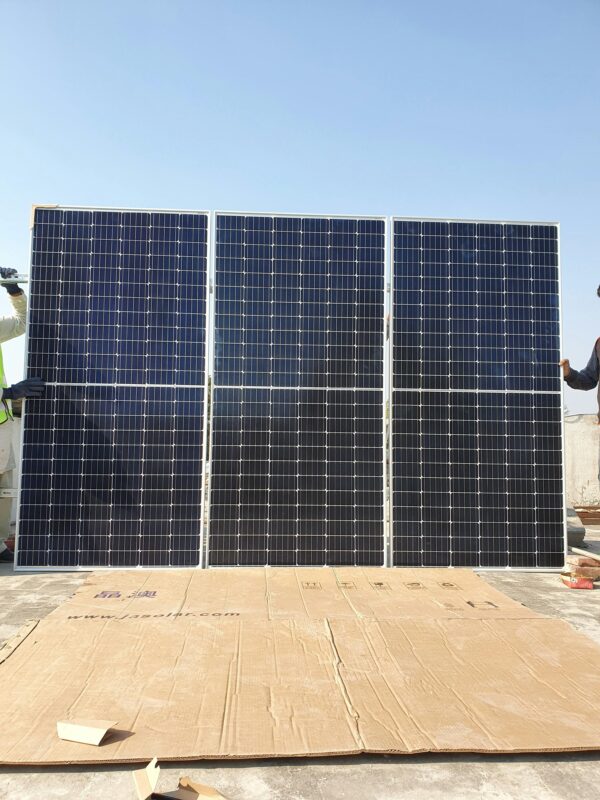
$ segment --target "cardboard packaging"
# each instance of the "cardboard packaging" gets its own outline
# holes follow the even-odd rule
[[[348,568],[242,569],[109,572],[92,574],[75,595],[32,629],[0,664],[0,681],[11,688],[0,707],[0,764],[146,763],[156,755],[162,760],[261,758],[363,753],[481,752],[486,753],[600,750],[600,647],[562,621],[543,617],[495,590],[470,570]],[[127,735],[111,737],[98,748],[57,738],[56,722],[67,719],[116,719]]]
[[[59,738],[63,740],[77,742],[84,744],[99,746],[106,736],[110,729],[114,727],[117,723],[112,721],[100,720],[66,720],[57,722],[57,733]]]
[[[156,757],[143,769],[134,771],[132,775],[138,800],[149,800],[153,798],[168,800],[227,800],[222,794],[212,787],[193,781],[186,776],[180,778],[176,790],[168,792],[156,792],[161,769],[157,764]]]

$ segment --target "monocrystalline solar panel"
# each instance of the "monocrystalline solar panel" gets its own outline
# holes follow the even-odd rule
[[[212,429],[209,565],[339,565],[384,564],[383,495],[383,353],[385,224],[383,220],[233,215],[216,215],[216,279],[214,395]]]
[[[27,402],[24,424],[24,443],[18,545],[18,566],[139,566],[198,565],[201,555],[203,444],[205,393],[207,252],[208,216],[200,213],[37,208],[34,216],[27,357],[29,375],[42,377],[49,385],[43,399]]]
[[[393,381],[391,469],[392,475],[393,564],[397,565],[460,566],[559,567],[563,564],[564,544],[559,323],[558,240],[556,225],[395,220],[393,248]]]
[[[34,215],[27,356],[28,374],[48,381],[44,397],[26,402],[17,557],[18,567],[75,567],[313,565],[474,566],[526,568],[563,566],[564,542],[557,225],[548,224],[463,222],[392,219],[316,217],[216,213],[210,227],[207,213],[37,208]],[[391,354],[384,369],[386,253],[391,256]],[[206,408],[211,416],[209,505],[204,512]],[[384,512],[386,462],[389,466],[390,532]],[[208,396],[206,330],[211,331],[211,392]],[[214,302],[207,318],[208,273],[214,273]],[[209,226],[214,235],[209,266]]]

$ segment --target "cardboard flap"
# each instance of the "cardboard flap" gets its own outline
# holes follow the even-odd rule
[[[117,723],[116,721],[76,719],[72,720],[57,721],[57,733],[60,739],[69,741],[98,746],[102,741],[110,729],[114,727]]]
[[[157,784],[160,773],[160,768],[157,764],[156,756],[144,769],[134,771],[132,774],[138,800],[149,800],[152,796]]]
[[[166,798],[173,800],[226,800],[222,794],[213,787],[192,781],[186,775],[179,780],[178,790],[171,792],[155,794],[155,797]]]

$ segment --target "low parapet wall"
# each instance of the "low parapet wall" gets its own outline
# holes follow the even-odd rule
[[[600,483],[599,479],[600,441],[600,427],[597,416],[591,413],[565,416],[565,465],[567,506],[581,506],[600,505]]]

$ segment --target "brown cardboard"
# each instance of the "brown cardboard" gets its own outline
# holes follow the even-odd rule
[[[0,764],[41,764],[147,762],[155,753],[162,760],[351,754],[365,752],[408,753],[431,752],[534,752],[600,749],[600,647],[562,621],[543,617],[498,592],[469,570],[311,569],[241,569],[93,573],[74,597],[43,620],[0,666],[0,682],[12,688],[0,707]],[[130,736],[111,739],[97,750],[57,739],[53,729],[57,719],[106,717],[117,719]]]
[[[155,797],[166,798],[173,800],[226,800],[226,798],[218,791],[212,787],[192,781],[187,777],[181,777],[179,781],[178,789],[172,792],[160,793],[158,796],[155,792]]]
[[[157,785],[160,772],[160,768],[157,764],[156,756],[144,769],[133,771],[132,776],[138,800],[149,800],[152,796]]]
[[[171,792],[160,793],[156,791],[160,774],[160,768],[157,763],[157,758],[154,758],[144,769],[133,771],[132,776],[138,800],[149,800],[149,798],[168,798],[172,800],[202,800],[206,799],[221,800],[226,800],[222,794],[212,787],[192,781],[186,776],[179,779],[178,788]]]
[[[483,581],[471,570],[348,568],[251,568],[243,569],[107,572],[94,572],[71,599],[54,610],[45,621],[67,620],[71,625],[86,620],[101,626],[111,620],[141,623],[145,620],[172,623],[176,620],[216,620],[220,619],[273,620],[340,618],[409,618],[435,619],[448,618],[540,618],[537,614],[499,592]]]
[[[39,620],[29,620],[11,637],[0,647],[0,663],[6,660],[12,653],[29,635],[38,624]]]
[[[60,739],[85,744],[99,746],[110,729],[114,727],[117,723],[113,721],[101,720],[90,720],[75,719],[71,720],[57,721],[57,734]]]

